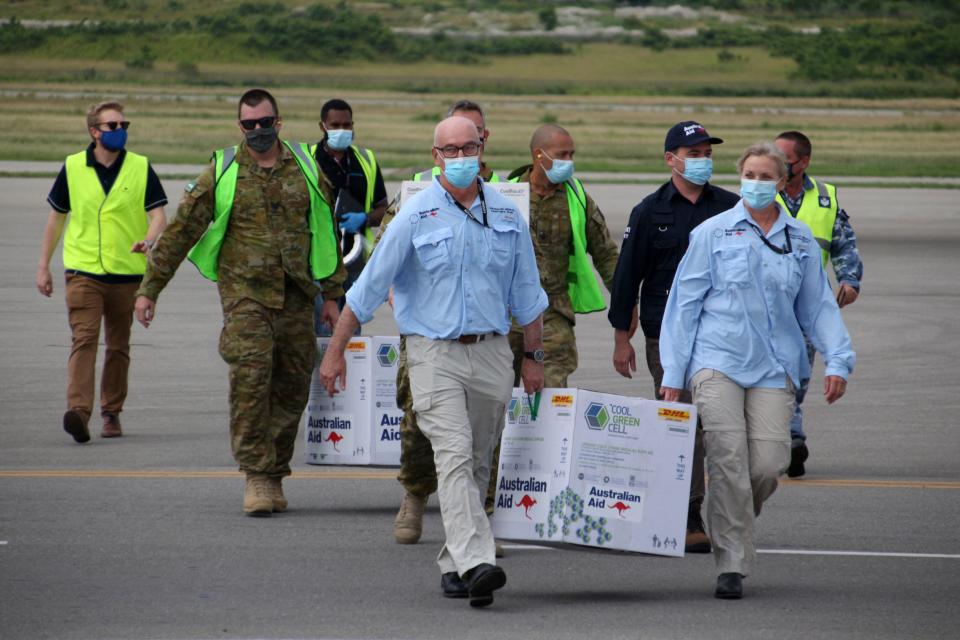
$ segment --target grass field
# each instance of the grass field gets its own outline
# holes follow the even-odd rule
[[[948,141],[960,139],[960,106],[956,101],[937,99],[882,101],[827,99],[524,95],[488,93],[418,93],[311,87],[283,87],[277,79],[265,85],[275,89],[285,121],[284,137],[313,141],[320,135],[317,123],[321,103],[332,97],[344,97],[354,106],[358,142],[375,150],[384,167],[416,169],[428,164],[433,125],[453,100],[467,96],[486,106],[491,134],[486,158],[502,172],[528,161],[527,146],[531,132],[542,122],[556,122],[568,128],[576,139],[578,168],[595,171],[662,171],[662,139],[667,127],[680,120],[697,119],[728,143],[716,148],[716,172],[730,173],[741,149],[757,139],[774,137],[782,129],[799,129],[810,135],[815,145],[814,160],[817,172],[830,175],[953,176],[960,174],[960,150]],[[179,84],[129,84],[79,80],[71,83],[1,82],[0,90],[10,125],[0,130],[0,160],[58,160],[87,143],[83,116],[89,103],[114,96],[127,104],[127,117],[131,120],[130,147],[148,155],[154,162],[203,163],[213,149],[236,141],[235,107],[240,87],[211,88]],[[506,83],[520,80],[524,69],[500,68]],[[444,69],[420,68],[415,78],[432,78]],[[351,76],[344,70],[343,79],[363,77],[363,69]],[[365,70],[371,74],[385,72],[382,68]],[[573,66],[569,73],[589,73]],[[498,77],[492,68],[486,71],[493,78]],[[14,61],[0,59],[0,66]]]

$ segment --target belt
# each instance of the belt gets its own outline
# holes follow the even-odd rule
[[[469,345],[484,341],[485,339],[494,337],[497,334],[491,333],[484,334],[476,334],[462,335],[457,338],[450,339],[462,344]]]

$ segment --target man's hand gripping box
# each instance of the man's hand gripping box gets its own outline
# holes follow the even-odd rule
[[[331,338],[317,339],[318,359],[313,374],[307,408],[304,416],[305,460],[308,464],[391,466],[399,466],[400,450],[399,426],[402,413],[396,402],[396,379],[399,356],[399,337],[351,337],[345,350],[347,365],[346,389],[331,398],[319,380],[319,364]]]

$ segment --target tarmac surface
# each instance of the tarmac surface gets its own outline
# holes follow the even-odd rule
[[[955,190],[842,188],[840,202],[850,212],[866,268],[862,297],[843,312],[859,357],[846,398],[829,408],[818,395],[823,367],[819,363],[805,407],[811,455],[804,479],[783,482],[757,523],[758,564],[741,601],[715,600],[713,558],[702,555],[676,559],[509,547],[502,562],[509,580],[492,607],[482,611],[440,596],[436,555],[444,538],[435,498],[430,501],[422,543],[403,547],[393,541],[392,520],[403,492],[389,469],[306,466],[300,447],[286,488],[291,511],[265,520],[242,516],[242,482],[229,453],[226,368],[216,351],[221,315],[215,288],[186,265],[161,296],[154,326],[134,329],[129,398],[123,416],[124,438],[94,439],[78,446],[61,429],[69,338],[61,277],[56,277],[53,300],[39,296],[33,282],[50,178],[0,178],[0,639],[57,638],[643,638],[957,638],[960,584],[960,397],[955,388],[960,349],[960,211]],[[611,369],[612,333],[603,313],[582,317],[577,325],[580,365],[572,385],[650,398],[653,386],[643,361],[641,338],[634,339],[640,371],[629,381]],[[618,239],[631,209],[653,185],[588,185]],[[382,335],[396,332],[386,307],[364,333]],[[172,216],[185,180],[165,180]],[[59,249],[51,270],[62,270]]]

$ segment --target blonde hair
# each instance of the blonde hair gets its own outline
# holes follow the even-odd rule
[[[120,102],[114,101],[105,101],[90,105],[86,115],[86,120],[88,128],[93,128],[97,126],[98,117],[100,113],[106,110],[116,110],[122,114],[124,110],[123,106]]]
[[[772,158],[775,162],[778,172],[778,179],[787,176],[787,164],[786,159],[782,151],[776,146],[774,142],[765,140],[753,144],[745,150],[736,165],[738,174],[742,174],[743,166],[747,159],[754,156],[764,156]]]

